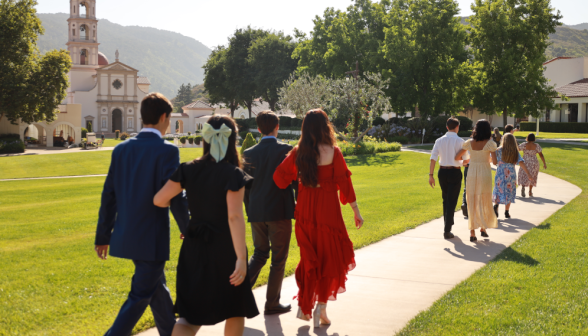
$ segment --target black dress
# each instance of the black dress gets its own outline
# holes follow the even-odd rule
[[[259,314],[252,291],[248,274],[240,285],[236,287],[230,284],[229,277],[234,271],[237,258],[235,252],[229,227],[226,197],[228,190],[237,191],[254,180],[239,168],[225,162],[217,163],[203,160],[183,163],[171,177],[172,181],[179,182],[186,191],[191,215],[188,231],[181,247],[177,270],[177,293],[175,312],[193,325],[213,325],[233,317],[243,317],[252,318]]]

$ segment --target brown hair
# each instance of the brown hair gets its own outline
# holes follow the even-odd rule
[[[263,135],[267,135],[274,131],[279,124],[279,119],[277,115],[273,111],[269,110],[264,110],[259,113],[256,118],[256,122],[258,127],[260,131]]]
[[[453,130],[460,125],[460,121],[456,118],[455,117],[451,117],[447,119],[446,125],[449,130]]]
[[[510,133],[514,128],[515,127],[511,124],[507,124],[504,129],[504,133],[507,134],[505,133]]]
[[[526,138],[526,141],[530,142],[534,142],[536,139],[535,134],[531,133],[530,132]]]
[[[229,137],[229,141],[226,154],[224,158],[221,162],[227,162],[237,167],[241,167],[241,163],[239,157],[236,145],[237,126],[235,122],[231,117],[218,115],[212,117],[208,119],[207,123],[211,125],[213,128],[218,129],[224,124],[228,126],[232,131],[231,135]],[[203,140],[203,153],[202,157],[197,160],[205,160],[214,161],[214,158],[210,154],[210,144]]]
[[[160,93],[154,92],[155,93],[150,93],[141,100],[140,112],[143,124],[153,125],[158,124],[160,117],[165,113],[168,117],[173,109],[173,105],[171,103],[164,95]]]
[[[502,143],[502,161],[506,163],[514,164],[518,163],[519,154],[516,139],[513,134],[508,133],[503,136]]]
[[[303,185],[309,187],[316,187],[318,183],[318,163],[320,155],[319,150],[319,145],[323,144],[335,146],[336,140],[332,126],[326,113],[320,109],[314,109],[307,112],[302,122],[301,137],[297,147],[297,151],[296,164],[299,171],[300,180]]]

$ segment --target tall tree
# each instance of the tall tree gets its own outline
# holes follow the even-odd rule
[[[41,121],[52,121],[56,119],[58,105],[65,99],[69,81],[67,75],[71,66],[71,58],[66,50],[52,50],[41,56],[36,45],[38,35],[43,34],[44,30],[34,8],[38,3],[33,0],[0,0],[0,120],[4,117],[15,123],[19,121],[26,123]]]
[[[545,51],[548,45],[548,35],[555,32],[555,28],[560,25],[562,16],[551,7],[550,0],[476,0],[472,7],[474,15],[469,18],[471,26],[471,45],[478,68],[474,93],[474,104],[481,112],[491,115],[497,112],[502,114],[504,126],[508,116],[513,115],[521,117],[529,115],[537,117],[542,109],[554,107],[552,97],[558,95],[543,74],[543,64],[546,60]]]
[[[278,91],[289,77],[296,69],[298,60],[291,57],[296,45],[291,36],[286,36],[281,32],[277,33],[269,33],[265,36],[254,41],[249,49],[249,62],[252,67],[254,74],[254,79],[257,90],[257,94],[267,101],[272,111],[276,111],[276,106],[279,99]]]
[[[235,88],[236,100],[246,106],[248,110],[250,119],[252,116],[252,107],[255,99],[259,97],[258,92],[254,78],[255,76],[255,71],[252,65],[249,61],[249,49],[256,39],[264,37],[268,33],[262,30],[247,27],[246,29],[237,29],[232,37],[229,38],[229,46],[226,55],[226,61],[224,71],[231,86]]]
[[[388,28],[385,29],[385,56],[390,65],[388,69],[384,70],[384,76],[391,79],[388,92],[393,110],[401,114],[418,109],[422,116],[434,116],[444,113],[455,114],[470,102],[465,92],[470,74],[470,66],[466,49],[466,29],[460,22],[458,4],[453,0],[395,0],[387,17]]]
[[[182,83],[182,84],[178,90],[177,96],[175,97],[174,102],[176,106],[176,112],[182,112],[182,107],[193,102],[194,96],[192,89],[194,89],[193,88],[190,83],[186,85]]]
[[[223,104],[229,108],[231,112],[231,116],[234,117],[234,113],[239,104],[238,102],[237,87],[229,81],[229,77],[226,73],[225,69],[227,66],[227,55],[228,49],[222,46],[218,46],[213,50],[204,66],[204,86],[209,98],[209,102],[213,104]]]
[[[314,27],[308,39],[303,33],[297,32],[296,36],[300,41],[293,56],[300,59],[298,70],[310,73],[310,74],[338,78],[345,77],[345,72],[355,69],[356,60],[360,62],[360,72],[379,72],[387,67],[387,62],[380,51],[385,37],[384,30],[387,26],[386,15],[390,8],[390,1],[373,2],[369,0],[355,0],[353,4],[347,8],[346,12],[329,8],[325,10],[322,17],[316,16],[314,20]]]

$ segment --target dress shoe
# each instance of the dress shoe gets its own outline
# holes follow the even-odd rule
[[[497,204],[493,206],[494,210],[494,211],[497,218],[498,218],[498,207],[499,205]]]
[[[286,305],[280,304],[277,306],[273,307],[270,309],[266,309],[264,312],[265,316],[266,315],[278,314],[288,312],[291,310],[291,305],[289,304]]]
[[[489,237],[489,236],[486,231],[481,231],[481,236],[484,237]]]
[[[455,237],[454,236],[451,232],[445,232],[444,234],[444,238],[446,239],[450,239]]]
[[[461,206],[461,209],[464,217],[467,218],[468,218],[468,210],[466,205],[465,204]]]
[[[477,237],[475,236],[470,236],[470,242],[474,242],[477,241]]]
[[[506,210],[505,213],[505,218],[511,218],[510,213],[509,215],[509,210]]]

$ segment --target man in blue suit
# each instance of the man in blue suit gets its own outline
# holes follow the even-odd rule
[[[100,259],[106,259],[110,245],[110,256],[133,260],[135,270],[129,295],[112,326],[107,332],[108,336],[129,335],[149,304],[152,311],[160,335],[171,335],[176,320],[173,311],[173,304],[166,282],[164,271],[165,262],[169,260],[170,240],[170,228],[169,209],[156,207],[153,202],[154,195],[160,190],[179,165],[179,149],[161,138],[170,123],[172,104],[160,93],[151,93],[141,101],[141,115],[144,127],[138,135],[116,146],[113,151],[111,163],[103,190],[95,241],[95,249]],[[183,234],[189,222],[188,206],[184,194],[180,193],[171,202],[170,208]]]

